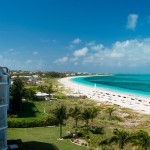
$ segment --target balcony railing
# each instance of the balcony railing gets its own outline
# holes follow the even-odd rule
[[[0,150],[4,149],[5,147],[6,149],[6,143],[4,139],[0,139]]]
[[[8,77],[6,76],[2,76],[4,77],[0,76],[0,83],[7,83],[8,81]]]
[[[6,149],[7,145],[6,138],[6,129],[2,129],[4,130],[0,130],[0,150]]]
[[[5,99],[4,98],[0,98],[0,105],[5,105],[6,103]]]
[[[5,119],[1,120],[0,121],[0,128],[6,127],[7,125],[7,123]]]

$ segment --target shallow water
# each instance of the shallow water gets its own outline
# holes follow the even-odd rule
[[[85,84],[89,86],[93,86],[93,88],[98,87],[105,88],[109,90],[120,92],[123,92],[131,94],[143,96],[148,97],[150,97],[150,74],[143,74],[145,75],[139,74],[115,74],[117,75],[107,76],[95,76],[81,77],[73,78],[72,80],[81,84]]]

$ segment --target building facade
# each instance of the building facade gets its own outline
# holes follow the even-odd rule
[[[9,97],[10,81],[10,73],[8,69],[9,68],[4,67],[0,67],[0,150],[7,150],[7,112],[9,105]]]

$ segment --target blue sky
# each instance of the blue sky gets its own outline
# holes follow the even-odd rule
[[[84,72],[113,73],[150,73],[150,8],[149,10],[150,0],[144,0],[140,1],[134,0],[59,0],[6,0],[4,1],[0,0],[0,66],[6,66],[11,69],[28,70],[68,71]]]

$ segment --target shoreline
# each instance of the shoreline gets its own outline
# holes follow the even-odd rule
[[[143,96],[138,96],[125,93],[113,91],[98,87],[95,88],[90,86],[86,85],[71,81],[72,78],[76,78],[74,77],[68,77],[57,80],[59,83],[63,84],[65,89],[70,89],[73,91],[70,93],[75,94],[80,94],[85,95],[92,100],[96,100],[95,101],[109,104],[114,105],[112,104],[118,105],[122,107],[129,108],[143,114],[150,114],[150,99]],[[79,75],[78,77],[80,77]]]

